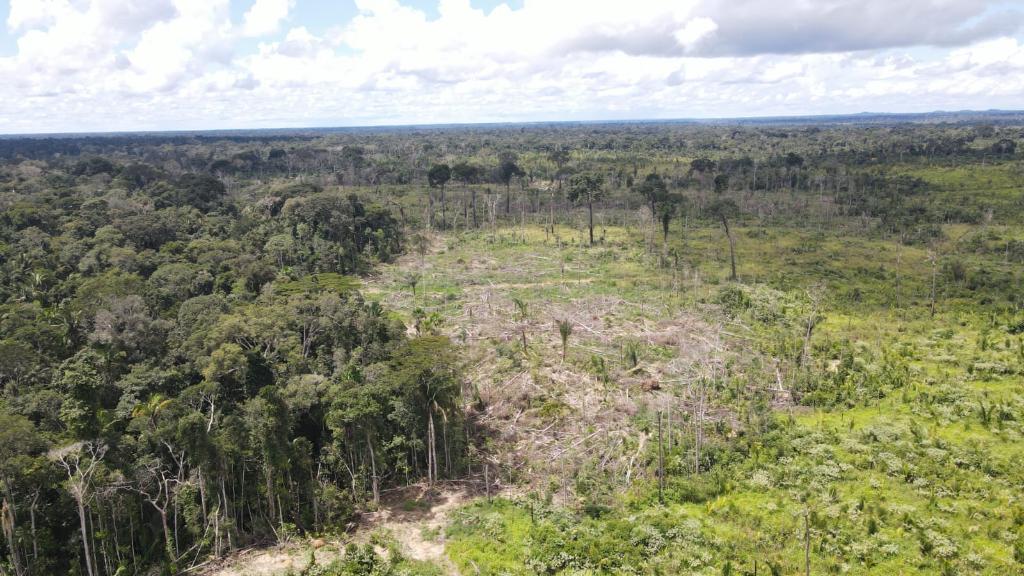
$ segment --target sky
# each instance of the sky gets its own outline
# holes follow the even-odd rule
[[[704,118],[951,110],[1024,109],[1024,0],[72,0],[0,0],[0,133],[95,132],[135,130],[182,130],[577,120]]]

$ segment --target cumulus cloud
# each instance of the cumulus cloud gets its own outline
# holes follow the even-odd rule
[[[518,10],[503,4],[489,11],[474,8],[469,0],[438,0],[436,16],[394,0],[355,0],[357,15],[347,20],[303,22],[293,0],[12,0],[6,28],[18,43],[15,55],[1,58],[0,132],[477,121],[753,115],[965,108],[1018,107],[1024,99],[1024,49],[1020,35],[1020,11],[1009,4],[979,0],[850,0],[771,2],[764,0],[632,0],[628,3],[585,0],[525,0]]]
[[[295,0],[256,0],[244,15],[243,27],[244,33],[249,36],[263,36],[276,32],[295,4]]]
[[[227,18],[228,2],[212,0],[176,0],[178,14],[174,18],[159,22],[143,31],[137,44],[123,53],[130,64],[130,69],[119,78],[121,87],[142,94],[149,91],[174,89],[181,81],[200,76],[218,64],[225,65],[230,63],[231,26]]]
[[[1019,31],[1024,20],[1024,9],[986,0],[864,0],[800,1],[780,3],[757,0],[706,0],[697,12],[718,23],[717,31],[700,46],[700,53],[707,55],[736,55],[835,52],[866,50],[924,45],[937,46],[957,46],[1001,35],[1011,35]]]
[[[304,27],[300,27],[290,29],[282,42],[276,44],[274,48],[278,54],[289,57],[296,58],[305,58],[314,56],[319,51],[327,48],[323,40],[312,34]]]

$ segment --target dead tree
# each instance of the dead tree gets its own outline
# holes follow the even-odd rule
[[[75,443],[55,451],[51,453],[52,458],[62,466],[68,475],[67,488],[75,502],[79,517],[84,556],[88,576],[96,576],[96,569],[89,544],[88,515],[87,510],[93,496],[92,485],[95,476],[109,447],[99,441],[85,441]]]

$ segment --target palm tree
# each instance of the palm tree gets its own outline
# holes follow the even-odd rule
[[[415,298],[417,286],[420,280],[420,275],[417,273],[410,273],[405,277],[405,282],[410,288],[412,292],[414,298]]]
[[[528,314],[528,307],[526,302],[517,297],[512,297],[512,301],[516,309],[516,317],[520,323],[521,335],[521,340],[524,352],[525,352],[527,345],[526,332],[525,334],[526,326],[526,321]]]
[[[572,322],[566,319],[557,320],[557,323],[562,344],[562,359],[564,362],[566,354],[568,341],[573,331]]]
[[[525,320],[527,316],[527,309],[528,311],[527,303],[521,299],[517,297],[512,297],[511,299],[516,309],[516,315],[519,321]]]
[[[155,425],[156,420],[160,413],[162,412],[173,404],[173,400],[166,397],[160,393],[156,393],[149,397],[145,403],[138,404],[132,411],[132,416],[138,418],[148,418],[151,425]]]
[[[502,155],[498,169],[498,178],[504,185],[506,189],[506,214],[510,214],[510,204],[511,200],[510,185],[513,178],[525,175],[524,171],[518,166],[516,156],[511,153],[506,153]]]

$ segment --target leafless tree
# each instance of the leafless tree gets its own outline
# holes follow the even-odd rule
[[[80,522],[80,529],[87,572],[88,576],[95,576],[96,570],[89,543],[90,539],[89,535],[87,509],[94,495],[92,487],[95,476],[108,449],[105,443],[97,441],[84,441],[72,444],[51,452],[51,457],[63,467],[68,475],[66,486],[76,504]]]

